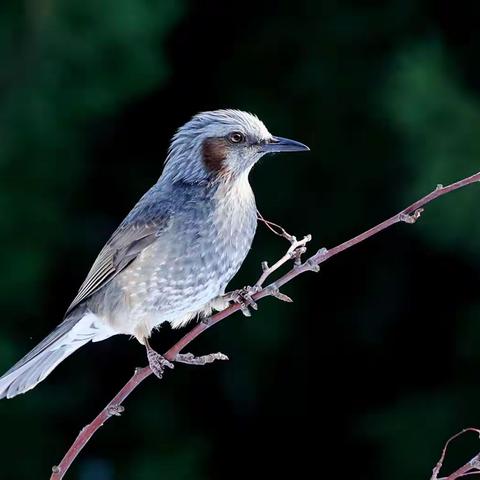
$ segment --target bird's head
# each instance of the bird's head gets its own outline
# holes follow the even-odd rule
[[[264,155],[268,153],[303,151],[310,150],[307,146],[295,141],[280,137],[273,136],[256,116],[239,110],[217,110],[197,114],[187,123],[179,129],[172,140],[163,176],[168,178],[172,181],[180,180],[193,183],[206,180],[219,179],[230,181],[248,174],[253,165]]]

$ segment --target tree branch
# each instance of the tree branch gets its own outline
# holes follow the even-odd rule
[[[473,428],[466,428],[449,438],[446,443],[442,451],[440,458],[432,472],[431,480],[454,480],[469,475],[480,474],[480,453],[479,453],[464,465],[448,476],[440,478],[438,476],[443,465],[447,450],[451,442],[460,436],[467,432],[474,432],[478,435],[480,434],[480,430]]]
[[[349,240],[329,250],[323,248],[304,262],[296,261],[292,269],[266,287],[262,286],[267,277],[290,258],[299,258],[304,251],[308,236],[298,243],[294,237],[289,236],[292,245],[285,256],[284,256],[270,268],[266,263],[262,264],[263,273],[256,285],[259,290],[251,296],[254,302],[268,296],[276,296],[280,298],[279,288],[306,271],[319,271],[319,265],[334,256],[375,235],[397,223],[404,222],[412,225],[420,216],[423,211],[422,207],[439,197],[470,184],[480,181],[480,172],[469,177],[447,186],[437,185],[436,189],[395,215],[372,228]],[[83,428],[70,448],[58,466],[53,466],[50,480],[61,480],[77,456],[99,428],[112,416],[119,416],[124,410],[122,404],[132,391],[152,373],[149,366],[136,370],[132,377],[90,424]],[[173,362],[178,354],[192,341],[207,329],[241,309],[240,305],[236,303],[208,318],[204,319],[197,324],[163,355],[166,359]],[[287,238],[288,234],[282,229],[271,222],[266,222],[281,229],[280,235]],[[448,480],[454,480],[460,476],[448,477]],[[292,254],[296,251],[300,252],[298,256]],[[433,477],[432,480],[440,480]]]

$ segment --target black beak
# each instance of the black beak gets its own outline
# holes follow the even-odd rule
[[[309,147],[299,142],[285,138],[273,136],[270,140],[265,143],[261,145],[261,151],[266,153],[285,152],[310,151]]]

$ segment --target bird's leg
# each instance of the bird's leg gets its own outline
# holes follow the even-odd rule
[[[164,373],[165,367],[174,368],[174,365],[164,357],[153,349],[150,345],[148,339],[144,339],[147,354],[147,358],[149,363],[150,368],[154,374],[156,376],[160,379],[162,378]]]
[[[217,360],[229,360],[228,356],[227,356],[222,353],[218,352],[210,354],[201,356],[195,356],[191,353],[181,354],[177,354],[175,361],[178,362],[191,365],[204,365],[208,363],[211,363]]]

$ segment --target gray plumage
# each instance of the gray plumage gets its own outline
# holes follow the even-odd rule
[[[224,308],[226,303],[222,298],[228,283],[239,269],[249,250],[255,233],[257,221],[255,200],[248,181],[248,175],[252,167],[266,152],[308,150],[300,143],[272,136],[258,117],[236,110],[221,110],[199,114],[178,130],[173,139],[162,176],[158,181],[140,200],[114,233],[101,251],[66,314],[65,320],[35,348],[0,378],[0,398],[10,398],[32,388],[43,379],[65,358],[89,341],[97,342],[116,334],[133,335],[144,345],[154,329],[167,320],[176,329],[196,316],[209,314],[211,310]]]

